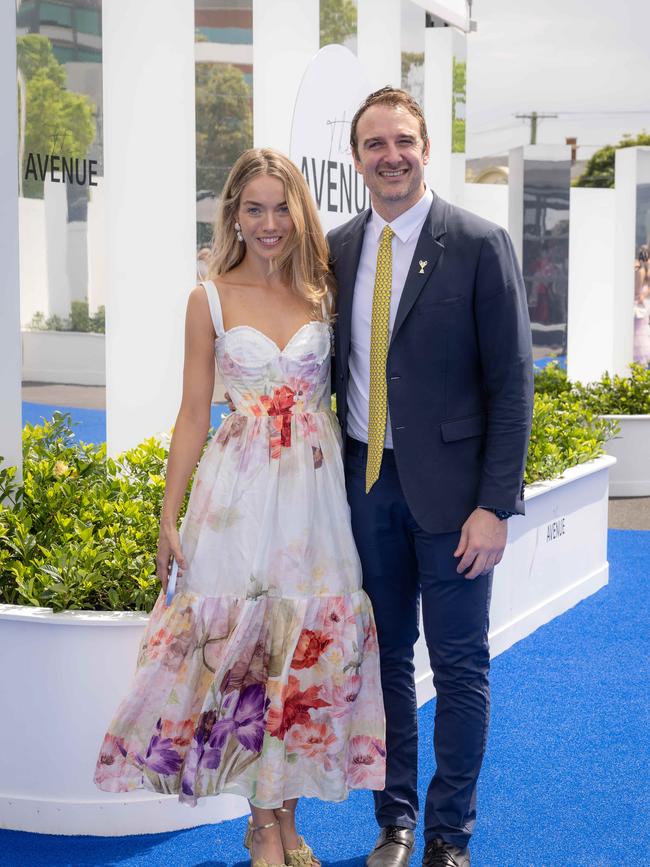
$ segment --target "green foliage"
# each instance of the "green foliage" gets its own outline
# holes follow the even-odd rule
[[[532,428],[527,460],[525,478],[526,484],[558,477],[568,468],[594,459],[604,453],[604,445],[616,432],[616,424],[587,409],[571,391],[564,391],[556,396],[546,393],[536,393],[535,398]]]
[[[596,151],[587,163],[585,170],[575,182],[574,186],[587,187],[600,187],[613,188],[615,184],[615,151],[619,148],[630,147],[640,145],[650,145],[650,134],[643,131],[634,138],[627,133],[616,146],[609,145],[605,146]]]
[[[401,54],[401,86],[405,88],[408,75],[412,66],[422,66],[424,63],[424,52],[406,52],[404,50]]]
[[[17,37],[17,62],[26,82],[26,109],[24,149],[21,175],[23,179],[23,196],[42,199],[43,193],[43,181],[30,177],[25,179],[25,166],[29,153],[45,155],[54,153],[70,158],[85,158],[95,136],[94,105],[86,96],[70,92],[66,88],[65,68],[55,58],[48,38],[37,34],[30,34]]]
[[[624,377],[617,375],[611,376],[606,372],[599,381],[585,385],[574,383],[572,390],[584,406],[594,413],[624,415],[641,415],[650,414],[650,369],[637,364],[630,364],[630,376]]]
[[[28,327],[33,330],[45,330],[105,333],[105,308],[102,304],[94,314],[90,315],[87,301],[76,300],[71,302],[71,309],[69,317],[65,319],[55,314],[46,319],[42,312],[35,312]]]
[[[320,0],[320,47],[330,44],[341,44],[350,36],[355,34],[357,29],[357,9],[352,0]]]
[[[216,196],[220,193],[229,171],[236,160],[253,143],[251,93],[242,72],[234,66],[218,63],[196,63],[196,134],[197,190],[211,190]]]
[[[571,389],[571,384],[569,381],[565,370],[559,366],[558,362],[554,361],[548,364],[543,370],[536,370],[534,380],[535,393],[550,395],[554,397]]]
[[[462,118],[457,117],[457,105],[465,105],[466,101],[466,62],[462,61],[457,61],[454,56],[453,60],[452,79],[453,77],[452,91],[452,152],[457,153],[464,153],[466,142],[466,121],[464,117]]]
[[[56,412],[52,421],[41,426],[26,426],[23,433],[24,462],[22,484],[15,483],[15,468],[0,466],[0,544],[0,602],[52,607],[56,611],[67,609],[98,610],[150,610],[160,589],[155,573],[155,559],[168,447],[151,438],[114,459],[106,457],[105,448],[74,441],[69,417]]]

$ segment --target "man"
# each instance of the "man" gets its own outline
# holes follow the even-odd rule
[[[463,867],[470,864],[468,842],[475,824],[476,784],[485,747],[489,710],[488,615],[493,567],[500,561],[506,542],[508,516],[523,512],[523,479],[533,402],[531,337],[523,281],[506,231],[443,201],[425,185],[423,175],[430,149],[424,116],[418,104],[404,91],[385,87],[368,97],[351,122],[351,145],[356,167],[370,191],[372,208],[329,233],[332,266],[339,286],[336,350],[337,405],[345,443],[346,479],[354,532],[363,568],[364,586],[373,603],[378,630],[387,725],[387,777],[385,790],[374,794],[380,835],[367,867],[407,867],[417,819],[417,716],[413,659],[421,597],[424,629],[437,693],[434,744],[437,767],[426,797],[424,867]]]

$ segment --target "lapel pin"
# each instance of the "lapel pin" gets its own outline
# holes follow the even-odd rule
[[[426,260],[419,260],[419,264],[420,268],[419,274],[424,274],[424,270],[428,263],[428,261]]]

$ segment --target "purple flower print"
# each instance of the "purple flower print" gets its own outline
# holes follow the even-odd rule
[[[156,726],[156,733],[151,739],[146,752],[144,759],[138,756],[139,761],[148,768],[158,774],[167,775],[177,774],[180,769],[182,762],[181,757],[177,751],[171,748],[173,743],[172,738],[162,738],[160,734],[163,722],[159,719]]]
[[[264,714],[270,702],[265,696],[264,687],[260,684],[249,684],[240,695],[233,716],[233,720],[236,726],[234,733],[237,738],[244,748],[252,752],[260,753],[264,734]]]
[[[208,741],[216,719],[216,710],[210,710],[200,716],[193,738],[184,763],[181,787],[183,795],[193,797],[194,793],[193,785],[198,769],[204,758],[206,741]]]

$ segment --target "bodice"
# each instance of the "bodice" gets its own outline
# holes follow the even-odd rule
[[[314,320],[305,324],[295,332],[282,351],[271,338],[251,326],[236,326],[218,335],[215,341],[215,351],[218,368],[229,396],[237,411],[245,414],[259,416],[327,411],[330,405],[330,381],[331,329],[328,323]]]

